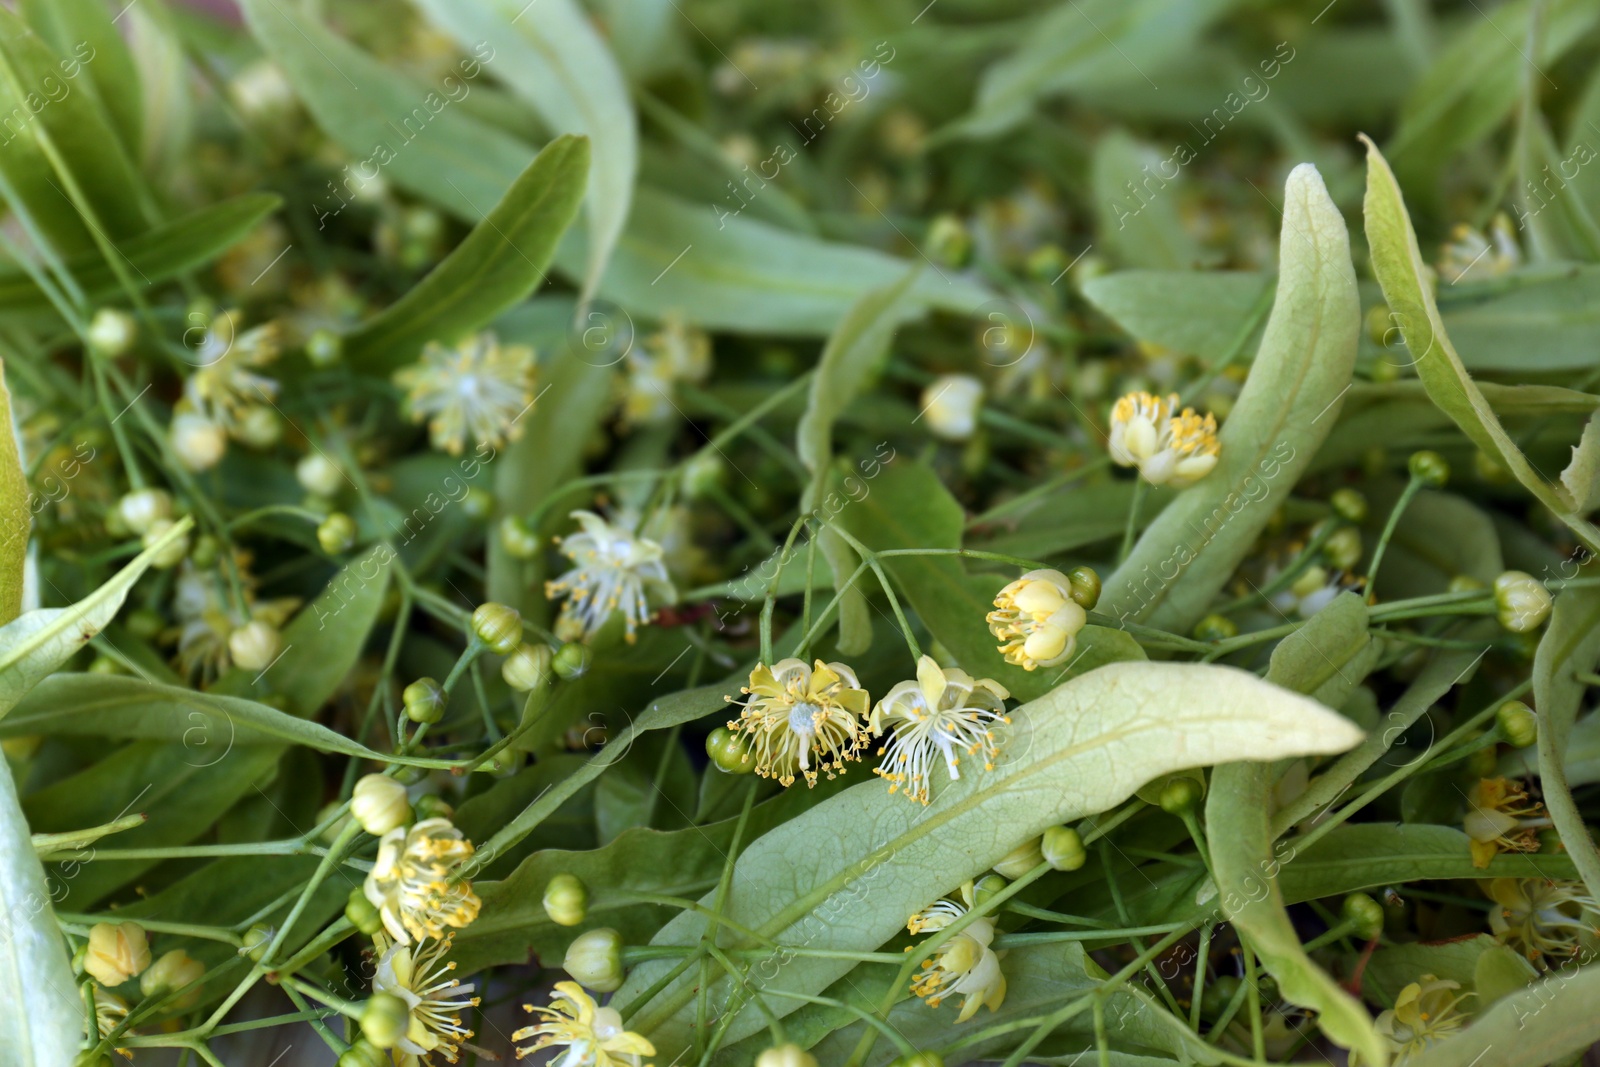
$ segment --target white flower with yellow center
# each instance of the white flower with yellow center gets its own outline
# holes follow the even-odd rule
[[[906,796],[927,805],[933,765],[942,759],[952,780],[960,779],[960,753],[983,758],[985,770],[992,770],[998,746],[991,728],[995,723],[1009,723],[1004,704],[1009,694],[1003,686],[989,679],[976,680],[960,669],[944,670],[926,654],[919,659],[916,679],[899,683],[891,689],[872,711],[870,724],[875,736],[891,733],[891,740],[878,751],[883,758],[875,773],[889,780],[891,793],[903,788]]]
[[[247,414],[260,404],[273,402],[280,387],[275,380],[254,372],[276,361],[281,347],[281,328],[273,321],[240,333],[238,311],[225,311],[212,320],[193,358],[198,367],[183,384],[185,397],[197,412],[212,423],[236,433]]]
[[[1408,1058],[1462,1029],[1467,1021],[1467,1014],[1458,1010],[1457,1005],[1470,994],[1456,994],[1460,983],[1439,979],[1429,973],[1402,989],[1393,1008],[1382,1012],[1375,1021],[1375,1028],[1392,1055],[1390,1067],[1401,1067]],[[1352,1049],[1349,1064],[1356,1067],[1362,1062]]]
[[[567,1050],[548,1062],[551,1067],[649,1067],[642,1058],[655,1055],[654,1045],[642,1036],[625,1029],[619,1011],[609,1007],[600,1007],[576,982],[560,982],[555,985],[550,1007],[526,1004],[523,1009],[542,1019],[539,1023],[516,1031],[512,1036],[513,1042],[535,1037],[533,1044],[517,1048],[517,1059],[547,1049],[563,1046]]]
[[[630,348],[626,356],[628,373],[622,415],[623,424],[631,426],[659,423],[678,411],[672,398],[675,385],[680,382],[697,383],[706,379],[712,367],[710,339],[703,331],[690,327],[679,315],[669,314],[662,323],[659,331],[646,338],[642,345]]]
[[[555,626],[556,635],[566,641],[590,639],[617,610],[624,616],[627,642],[635,642],[637,627],[650,621],[649,591],[670,602],[676,595],[664,564],[663,546],[634,532],[634,525],[623,521],[613,524],[591,511],[579,510],[570,513],[582,530],[559,540],[561,550],[575,566],[545,585],[547,599],[567,597]]]
[[[985,617],[991,632],[1000,643],[998,650],[1008,662],[1030,671],[1063,663],[1075,651],[1077,635],[1087,622],[1087,612],[1071,597],[1071,584],[1067,576],[1056,570],[1040,569],[1028,572],[1004,587],[996,596],[993,610]]]
[[[483,332],[450,348],[433,341],[424,347],[420,361],[396,372],[393,381],[407,391],[406,408],[414,422],[428,421],[431,445],[452,455],[460,455],[469,437],[475,442],[497,448],[507,440],[516,440],[521,430],[517,420],[534,400],[533,385],[534,350],[529,346],[501,345],[493,333]]]
[[[1463,822],[1475,868],[1487,868],[1499,852],[1536,852],[1539,848],[1537,831],[1552,826],[1542,804],[1529,796],[1525,787],[1513,778],[1498,777],[1479,780],[1468,793],[1468,809]]]
[[[401,945],[409,945],[413,939],[442,938],[447,927],[463,928],[477,917],[481,903],[466,879],[454,880],[459,867],[475,853],[472,843],[445,818],[434,818],[418,822],[410,828],[398,827],[383,835],[374,865],[362,888],[367,899],[378,909],[386,931]]]
[[[456,963],[443,960],[453,941],[448,937],[411,948],[402,944],[392,944],[380,933],[373,939],[380,955],[373,981],[373,992],[395,996],[405,1003],[408,1011],[407,1026],[393,1050],[399,1067],[420,1067],[435,1053],[451,1064],[456,1063],[459,1046],[472,1037],[474,1033],[462,1024],[461,1012],[479,1005],[479,998],[471,997],[474,987],[449,977]]]
[[[1470,274],[1484,280],[1506,274],[1522,264],[1522,253],[1513,232],[1510,220],[1502,213],[1493,218],[1488,236],[1464,223],[1455,225],[1449,242],[1443,246],[1438,264],[1439,274],[1447,284],[1454,284],[1463,280]]]
[[[1580,952],[1580,939],[1600,939],[1600,905],[1590,896],[1581,882],[1567,880],[1498,878],[1488,882],[1485,892],[1500,906],[1490,912],[1489,919],[1494,935],[1508,945],[1521,951],[1529,960],[1542,969],[1548,969],[1545,957],[1572,958]]]
[[[749,752],[755,758],[757,775],[777,778],[784,787],[794,783],[797,771],[813,786],[820,771],[833,778],[847,760],[857,759],[868,735],[864,721],[871,699],[849,666],[817,660],[813,667],[796,658],[787,658],[770,667],[758,665],[751,673],[739,719],[728,722],[728,730],[747,735]]]
[[[1189,408],[1177,412],[1178,398],[1176,394],[1160,397],[1141,391],[1122,396],[1113,408],[1109,441],[1110,458],[1118,465],[1138,468],[1140,474],[1148,483],[1181,489],[1193,484],[1210,473],[1217,463],[1220,449],[1215,418],[1209,414],[1202,417]]]
[[[974,919],[923,962],[923,970],[914,976],[911,988],[914,994],[924,999],[930,1007],[937,1008],[947,996],[962,995],[964,999],[957,1023],[968,1021],[982,1005],[996,1011],[1006,996],[1006,980],[1001,970],[999,956],[991,946],[995,933],[994,924],[987,916]],[[969,881],[960,890],[960,900],[943,899],[911,917],[907,928],[912,934],[935,933],[946,928],[970,911],[974,897],[973,883]]]
[[[300,599],[292,597],[257,600],[253,592],[254,581],[246,571],[244,561],[239,558],[236,562],[240,578],[242,598],[246,611],[242,612],[227,582],[219,571],[195,567],[188,559],[183,562],[174,589],[173,612],[177,625],[168,635],[168,639],[176,638],[178,667],[184,675],[209,681],[226,672],[235,663],[230,641],[236,633],[252,622],[259,622],[275,630],[281,628],[300,604]]]

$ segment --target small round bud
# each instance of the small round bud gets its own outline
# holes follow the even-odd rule
[[[140,981],[140,989],[145,998],[157,998],[188,986],[202,978],[206,972],[205,966],[181,949],[173,949],[160,957],[142,974]],[[174,1007],[182,1008],[197,1002],[200,991],[197,987],[175,1002]]]
[[[723,725],[714,729],[707,737],[705,745],[707,755],[715,766],[726,773],[737,774],[754,773],[755,763],[748,753],[743,734],[735,733]]]
[[[1431,450],[1420,450],[1411,454],[1408,460],[1408,469],[1412,477],[1426,486],[1437,489],[1445,486],[1448,481],[1450,472],[1448,464],[1438,453]]]
[[[1345,920],[1354,924],[1354,931],[1361,940],[1370,941],[1378,936],[1384,926],[1384,912],[1382,906],[1372,897],[1365,893],[1356,892],[1346,896],[1343,902],[1341,911]]]
[[[1532,709],[1522,701],[1512,700],[1504,703],[1497,709],[1496,716],[1497,724],[1504,739],[1515,748],[1527,748],[1537,743],[1538,721]]]
[[[571,874],[561,873],[550,879],[543,896],[543,907],[550,919],[560,926],[576,926],[584,921],[588,900],[587,889],[579,879]]]
[[[99,354],[114,357],[122,355],[130,349],[137,335],[137,323],[131,315],[114,309],[104,308],[96,312],[87,330],[87,338],[91,347]]]
[[[379,910],[365,895],[363,887],[357,885],[349,894],[344,912],[345,916],[358,931],[368,936],[375,934],[382,928],[382,920]]]
[[[1351,488],[1342,488],[1335,491],[1330,497],[1330,504],[1335,514],[1346,521],[1358,524],[1364,521],[1368,514],[1368,504],[1364,495],[1358,490]]]
[[[973,242],[971,233],[961,219],[951,214],[941,214],[932,220],[926,235],[925,246],[930,257],[941,264],[953,268],[963,267],[971,256]]]
[[[245,410],[234,426],[232,431],[235,438],[252,448],[260,450],[269,448],[277,444],[283,437],[283,420],[274,409],[265,405],[254,405]]]
[[[1196,639],[1206,641],[1221,641],[1237,636],[1239,631],[1236,623],[1225,616],[1213,613],[1206,616],[1197,623],[1193,631]]]
[[[1387,304],[1379,303],[1370,308],[1366,314],[1364,324],[1369,338],[1377,347],[1388,348],[1392,342],[1399,342],[1400,334]]]
[[[355,543],[357,528],[353,519],[347,514],[335,511],[320,523],[316,532],[318,541],[324,552],[330,555],[338,555],[350,549]]]
[[[1193,778],[1185,776],[1172,778],[1162,789],[1159,800],[1159,806],[1170,815],[1179,816],[1192,812],[1201,798],[1203,791],[1201,784]]]
[[[410,1010],[405,1001],[390,993],[377,993],[372,996],[363,1007],[359,1020],[363,1038],[376,1047],[382,1049],[393,1049],[405,1035],[410,1022]]]
[[[344,484],[344,476],[338,465],[330,458],[319,452],[311,452],[301,459],[296,466],[295,472],[297,480],[307,492],[318,497],[333,498]]]
[[[491,651],[501,655],[508,655],[521,644],[522,634],[521,618],[519,613],[506,605],[491,602],[478,605],[472,616],[472,631]]]
[[[542,643],[523,642],[507,657],[502,665],[502,678],[512,689],[522,692],[532,691],[545,686],[550,678],[552,654],[548,646]]]
[[[1206,984],[1202,998],[1202,1011],[1206,1018],[1217,1019],[1224,1013],[1243,982],[1238,976],[1224,974],[1210,981]]]
[[[477,768],[478,772],[485,773],[500,777],[505,777],[511,775],[520,767],[522,754],[510,748],[503,748],[498,751],[487,761]]]
[[[469,488],[462,500],[462,511],[470,518],[476,520],[485,520],[493,513],[496,501],[492,493],[480,487],[474,486]]]
[[[926,1051],[921,1051],[911,1055],[898,1058],[892,1062],[891,1067],[944,1067],[944,1061],[936,1052]]]
[[[337,1060],[336,1067],[390,1067],[392,1060],[389,1054],[363,1037],[354,1042]]]
[[[696,455],[683,467],[682,481],[685,494],[691,499],[699,499],[721,485],[725,479],[726,467],[720,456],[710,450]]]
[[[367,833],[380,837],[389,831],[405,824],[411,819],[412,813],[405,786],[395,779],[381,774],[367,774],[356,782],[350,802],[350,814]]]
[[[326,368],[338,362],[342,356],[342,338],[332,330],[321,328],[314,331],[307,340],[305,348],[306,357],[313,366],[319,368]]]
[[[190,560],[196,566],[202,568],[210,568],[218,562],[221,554],[221,544],[215,536],[210,534],[203,534],[195,540],[194,547],[190,554]]]
[[[926,386],[921,395],[921,410],[930,431],[937,436],[952,441],[964,441],[971,437],[977,427],[978,416],[984,393],[982,381],[968,374],[948,374],[935,379]]]
[[[84,959],[84,971],[104,986],[110,988],[118,986],[142,972],[150,965],[151,957],[144,928],[133,922],[110,923],[102,922],[90,928],[87,948]]]
[[[185,534],[169,541],[151,558],[152,565],[159,569],[168,569],[180,563],[189,552],[189,536]],[[175,524],[171,519],[159,519],[152,522],[141,538],[142,546],[147,550],[153,548],[162,541]]]
[[[766,1048],[756,1059],[754,1067],[818,1067],[818,1061],[805,1050],[791,1043]]]
[[[127,528],[134,533],[143,534],[157,521],[170,520],[173,514],[173,502],[170,494],[160,489],[141,489],[125,494],[117,503],[117,513]]]
[[[423,677],[407,685],[402,693],[402,697],[405,713],[410,720],[417,723],[435,723],[442,719],[445,711],[446,697],[441,686],[431,677]]]
[[[1090,567],[1081,565],[1071,569],[1068,573],[1070,598],[1086,610],[1093,610],[1101,594],[1101,581],[1096,571]]]
[[[540,550],[540,542],[537,534],[521,516],[511,515],[501,520],[498,531],[502,547],[513,558],[525,560],[534,558]]]
[[[1057,871],[1074,871],[1084,866],[1087,860],[1087,853],[1080,834],[1073,827],[1057,826],[1046,830],[1041,839],[1041,852],[1046,862]]]
[[[973,892],[973,906],[977,907],[987,903],[997,895],[1007,889],[1010,884],[1009,880],[999,874],[991,872],[975,880]]]
[[[1471,575],[1465,574],[1458,574],[1452,577],[1447,587],[1447,592],[1455,594],[1485,590],[1489,587],[1481,580]]]
[[[562,966],[571,977],[581,985],[597,992],[613,992],[621,987],[625,976],[621,955],[623,944],[622,937],[615,929],[597,928],[580,935],[568,948]]]
[[[88,668],[89,673],[102,675],[117,674],[121,672],[121,665],[115,660],[103,655],[97,655]]]
[[[263,670],[273,663],[282,650],[282,640],[278,630],[269,623],[258,619],[249,622],[233,631],[228,637],[228,647],[235,664],[245,670],[258,671]]]
[[[243,936],[239,955],[246,956],[258,963],[263,958],[275,935],[275,929],[263,923],[258,923],[251,926]]]
[[[1495,579],[1493,588],[1498,620],[1504,628],[1515,633],[1528,633],[1541,626],[1550,613],[1553,598],[1546,588],[1529,574],[1519,571],[1506,571]]]
[[[1324,543],[1322,551],[1330,563],[1337,569],[1348,571],[1354,568],[1360,561],[1363,551],[1361,532],[1355,526],[1344,526],[1332,533]]]
[[[223,428],[198,413],[185,412],[175,415],[169,429],[169,440],[174,453],[186,469],[197,472],[211,469],[221,460],[226,450],[227,436]]]
[[[1040,838],[1033,838],[1019,846],[992,865],[996,872],[1009,879],[1014,880],[1026,875],[1044,862]]]
[[[413,806],[418,821],[436,818],[453,819],[455,809],[451,804],[436,794],[424,794],[416,799]]]
[[[592,654],[588,646],[575,642],[568,642],[560,647],[553,660],[553,667],[558,676],[569,681],[577,679],[587,672],[592,661]]]
[[[1025,270],[1030,277],[1037,281],[1049,284],[1058,279],[1070,265],[1071,260],[1059,246],[1054,244],[1044,244],[1030,253],[1025,262]]]

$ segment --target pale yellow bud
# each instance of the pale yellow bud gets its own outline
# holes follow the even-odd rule
[[[261,620],[252,620],[232,632],[228,639],[229,650],[235,664],[245,670],[260,671],[269,666],[281,652],[282,640],[276,628]]]
[[[300,460],[295,471],[297,479],[307,492],[320,497],[334,497],[344,484],[344,477],[338,466],[326,456],[318,452],[312,452]]]
[[[1044,861],[1040,838],[1033,838],[1013,850],[993,865],[994,870],[1005,877],[1014,880],[1030,872]]]
[[[136,922],[100,923],[91,928],[87,950],[84,959],[84,971],[101,984],[109,988],[118,986],[145,970],[150,964],[151,958],[145,931]]]
[[[204,976],[206,969],[204,965],[191,957],[181,949],[173,949],[157,959],[143,974],[140,981],[140,990],[146,998],[159,997],[178,989],[184,988]],[[175,1005],[181,1008],[198,1001],[200,990],[196,988],[183,996]]]
[[[983,382],[969,375],[952,374],[942,376],[929,383],[922,393],[923,415],[932,433],[940,437],[955,441],[966,441],[975,431],[984,391]]]
[[[169,493],[159,489],[140,489],[126,494],[118,501],[117,512],[123,523],[134,533],[143,534],[157,521],[172,519],[173,502]]]
[[[214,467],[222,458],[226,450],[227,438],[224,429],[198,413],[186,412],[174,416],[169,433],[171,446],[181,463],[190,471],[203,471]]]
[[[621,987],[625,974],[621,958],[622,937],[615,929],[597,928],[580,935],[568,948],[562,966],[571,977],[585,987],[598,992],[613,992]]]
[[[770,1047],[762,1052],[756,1061],[756,1067],[818,1067],[818,1061],[806,1051],[793,1043]]]
[[[412,814],[405,786],[394,778],[380,774],[368,774],[356,782],[350,803],[350,813],[367,833],[380,837],[389,831],[405,824]]]

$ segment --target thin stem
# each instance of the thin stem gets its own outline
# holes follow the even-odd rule
[[[1373,557],[1366,576],[1369,599],[1375,595],[1376,579],[1381,564],[1389,543],[1397,527],[1399,520],[1411,501],[1424,486],[1423,480],[1413,474],[1390,512],[1384,528],[1374,549]]]
[[[1131,553],[1137,532],[1139,514],[1147,484],[1142,477],[1136,477],[1130,501],[1124,533],[1117,557],[1118,564],[1125,562]]]

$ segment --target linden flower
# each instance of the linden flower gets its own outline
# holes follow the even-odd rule
[[[786,658],[770,668],[759,664],[751,673],[740,718],[727,723],[729,731],[747,733],[759,776],[777,778],[784,787],[794,783],[797,768],[813,786],[821,770],[831,779],[847,760],[856,759],[868,736],[863,719],[871,703],[868,693],[861,687],[853,670],[844,664],[816,661],[812,668],[797,658]],[[821,758],[813,767],[813,755]]]
[[[475,988],[448,976],[457,964],[441,960],[453,944],[451,937],[431,942],[414,950],[402,944],[392,944],[380,933],[374,938],[380,957],[373,980],[373,992],[394,995],[407,1005],[409,1016],[407,1027],[394,1049],[399,1067],[419,1067],[434,1052],[450,1063],[456,1063],[458,1047],[473,1036],[473,1032],[462,1025],[460,1012],[479,1005],[479,998],[470,996]]]
[[[923,963],[923,970],[914,977],[911,991],[936,1009],[945,997],[959,994],[965,998],[957,1022],[967,1022],[982,1005],[996,1011],[1006,996],[1006,980],[1001,970],[998,954],[990,947],[995,934],[994,924],[987,916],[974,919]],[[943,899],[909,918],[908,929],[913,935],[942,930],[970,911],[974,895],[974,884],[969,881],[960,888],[961,900]]]
[[[1010,723],[1003,706],[1009,691],[991,679],[976,680],[960,669],[944,670],[926,654],[919,659],[916,679],[899,683],[875,706],[869,721],[874,734],[881,737],[888,729],[893,737],[879,752],[885,759],[873,772],[889,780],[891,794],[903,787],[908,797],[928,804],[932,766],[941,756],[952,780],[959,780],[959,751],[983,756],[985,770],[992,770],[998,746],[990,727],[994,722]]]
[[[514,1042],[536,1037],[534,1044],[517,1048],[517,1059],[548,1048],[563,1046],[568,1050],[550,1062],[552,1067],[649,1067],[641,1058],[655,1055],[654,1045],[642,1036],[624,1029],[620,1013],[611,1007],[600,1007],[577,983],[568,981],[555,984],[551,1007],[525,1005],[523,1009],[543,1019],[538,1024],[520,1029],[511,1035]]]
[[[238,311],[226,311],[216,316],[205,331],[194,357],[197,369],[184,383],[184,396],[201,416],[233,433],[238,430],[247,413],[259,404],[272,402],[279,392],[277,381],[254,372],[276,361],[281,347],[281,331],[277,323],[271,322],[240,333]]]
[[[100,1038],[105,1039],[124,1023],[130,1012],[130,1006],[125,999],[100,987],[94,989],[95,1018],[97,1031]],[[116,1047],[116,1051],[131,1061],[134,1056],[130,1050]],[[130,1035],[136,1032],[129,1029],[123,1033]]]
[[[1543,957],[1571,957],[1579,952],[1581,935],[1600,935],[1600,905],[1590,896],[1581,882],[1540,879],[1519,879],[1502,878],[1489,881],[1485,891],[1499,906],[1488,915],[1495,936],[1507,944],[1522,951],[1529,960],[1542,969],[1548,969]]]
[[[363,886],[365,897],[378,908],[385,928],[399,945],[409,945],[413,939],[442,938],[446,927],[464,928],[477,917],[481,903],[466,880],[451,882],[457,868],[474,854],[473,844],[446,818],[423,819],[408,829],[400,826],[382,836],[376,861]]]
[[[420,361],[394,373],[394,383],[407,391],[406,408],[415,422],[428,421],[431,445],[452,455],[460,455],[469,436],[474,442],[496,447],[519,436],[518,418],[534,400],[532,387],[534,352],[529,346],[501,345],[493,332],[483,332],[450,348],[432,341],[424,347]]]
[[[1470,846],[1474,867],[1486,868],[1497,853],[1504,851],[1519,852],[1534,852],[1538,850],[1537,830],[1552,825],[1541,804],[1529,797],[1524,786],[1515,780],[1500,777],[1480,780],[1472,789],[1468,798],[1469,810],[1464,820],[1464,829],[1471,839]]]
[[[691,327],[677,314],[669,314],[662,323],[659,331],[646,338],[642,345],[630,348],[626,356],[628,376],[625,386],[622,420],[627,427],[658,423],[670,417],[677,409],[672,399],[673,387],[677,382],[697,383],[706,379],[712,367],[710,340],[704,332]]]
[[[1141,476],[1152,485],[1169,485],[1176,489],[1184,488],[1200,480],[1216,466],[1220,449],[1215,418],[1209,414],[1202,417],[1188,407],[1177,413],[1178,396],[1172,393],[1163,398],[1142,391],[1128,394],[1120,398],[1113,407],[1109,444],[1110,457],[1117,465],[1137,467]]]
[[[261,622],[275,629],[281,628],[301,602],[294,597],[257,600],[252,591],[253,581],[245,571],[243,561],[238,563],[242,588],[241,595],[248,614],[241,611],[231,588],[221,572],[197,568],[187,559],[182,565],[174,589],[173,610],[177,626],[168,636],[177,641],[177,663],[182,674],[208,681],[226,672],[234,662],[229,639],[250,622]]]
[[[1488,236],[1465,224],[1459,224],[1453,229],[1450,242],[1443,246],[1438,264],[1439,273],[1448,284],[1456,284],[1472,271],[1484,279],[1505,275],[1522,264],[1522,255],[1508,218],[1502,213],[1493,218]]]
[[[561,550],[575,566],[546,584],[545,593],[549,600],[567,596],[554,630],[559,638],[568,641],[591,638],[618,609],[625,620],[627,642],[635,642],[637,626],[648,623],[651,617],[646,589],[654,590],[665,600],[676,598],[663,561],[664,551],[659,543],[636,534],[630,522],[611,523],[592,511],[578,510],[570,513],[582,530],[559,540]]]
[[[1030,671],[1042,666],[1054,666],[1066,660],[1075,651],[1077,635],[1088,619],[1084,608],[1072,599],[1070,580],[1058,570],[1042,569],[1028,572],[1004,587],[996,596],[993,610],[986,617],[991,633],[1001,642],[997,649],[1008,662]]]
[[[1390,1067],[1401,1067],[1407,1058],[1462,1029],[1466,1022],[1466,1014],[1457,1009],[1457,1005],[1471,993],[1456,995],[1460,983],[1439,979],[1429,974],[1402,988],[1394,1008],[1382,1012],[1375,1021],[1375,1028],[1393,1055]],[[1353,1067],[1360,1063],[1353,1049],[1349,1058]]]

